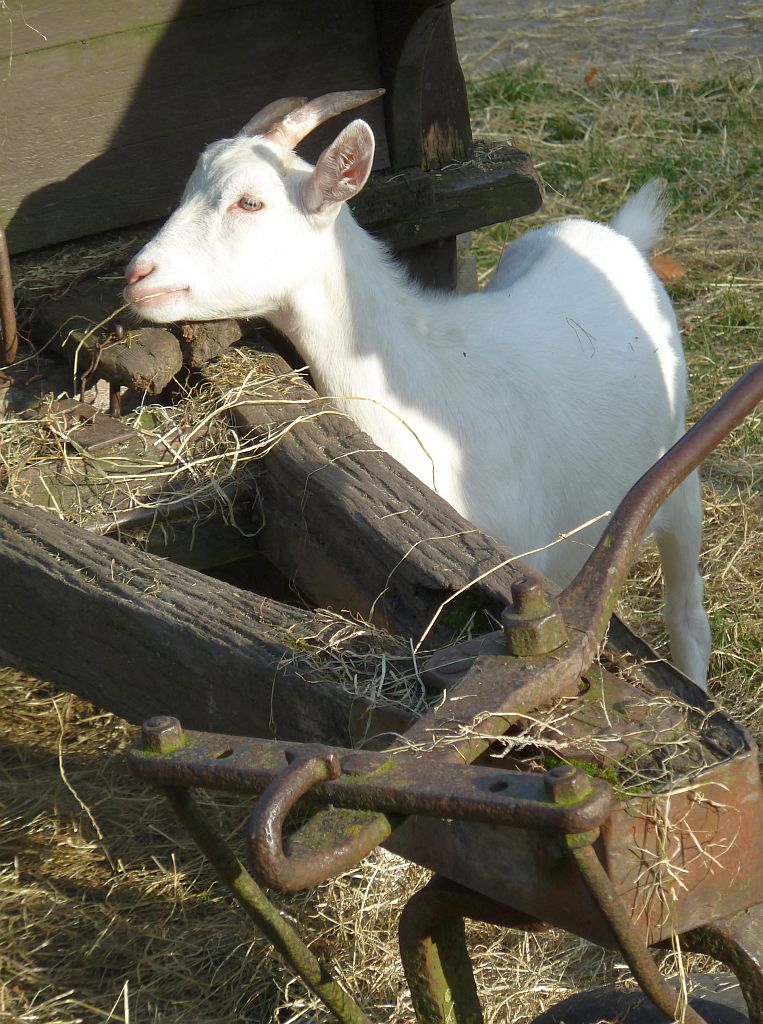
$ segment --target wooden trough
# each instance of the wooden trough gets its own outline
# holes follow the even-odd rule
[[[740,976],[751,1020],[762,1019],[761,926],[763,827],[755,745],[610,613],[637,533],[647,525],[659,495],[707,451],[707,428],[614,518],[609,540],[582,577],[561,595],[551,581],[527,582],[528,569],[407,472],[313,391],[308,377],[293,367],[288,346],[260,325],[228,323],[117,331],[113,282],[102,273],[37,308],[22,332],[67,358],[83,390],[105,379],[114,405],[134,393],[163,394],[177,384],[216,387],[223,367],[241,376],[228,412],[233,431],[260,455],[230,477],[202,516],[178,466],[185,435],[157,446],[155,433],[99,413],[76,399],[44,407],[47,427],[61,442],[58,457],[14,474],[14,497],[0,497],[0,658],[146,727],[132,769],[161,788],[256,921],[270,914],[253,880],[242,898],[238,863],[201,825],[186,790],[195,785],[265,794],[249,834],[251,862],[271,885],[309,884],[353,862],[379,842],[439,873],[402,922],[403,952],[420,1022],[481,1020],[459,928],[467,915],[527,929],[558,924],[605,945],[619,945],[646,992],[668,1013],[677,1007],[645,952],[679,932],[691,948],[711,950]],[[88,7],[88,40],[71,33],[74,5],[58,4],[41,41],[22,35],[13,47],[20,172],[4,184],[0,207],[15,251],[164,214],[202,143],[235,131],[258,106],[278,95],[384,85],[388,95],[369,113],[379,144],[375,179],[357,200],[357,219],[391,245],[423,283],[452,287],[457,281],[456,236],[478,226],[531,212],[541,203],[541,186],[525,153],[472,140],[448,6],[434,0],[314,4],[210,4],[154,4],[149,25],[142,3]],[[334,685],[316,637],[330,636],[336,621],[318,608],[364,620],[382,658],[392,649],[381,630],[435,653],[427,662],[409,658],[422,692],[417,710]],[[511,602],[519,620],[556,608],[570,634],[559,648],[520,656],[502,632],[484,635]],[[666,827],[677,820],[675,855],[682,861],[697,834],[724,848],[690,866],[688,896],[643,881],[657,876],[632,851],[658,862]],[[697,760],[643,793],[625,789],[618,766],[636,757],[639,784],[653,781],[642,753],[687,732]],[[92,147],[58,126],[73,68],[80,82],[92,82]],[[322,988],[295,937],[281,934],[279,949],[343,1020],[365,1020],[334,988]],[[280,835],[284,816],[307,788],[323,807],[291,841]],[[213,32],[218,41],[188,90],[175,87],[174,68]],[[760,393],[760,372],[709,428],[716,440]],[[22,101],[31,80],[45,83],[37,133],[27,133]],[[22,362],[5,370],[11,408],[33,385]],[[527,720],[563,707],[565,718],[528,731]],[[66,518],[85,495],[92,511],[78,526]],[[247,344],[251,361],[237,371],[232,344]],[[252,83],[251,62],[231,59],[252,47],[260,57]],[[44,11],[24,6],[25,21],[42,26]],[[438,706],[424,700],[426,688],[445,691]],[[141,487],[117,486],[138,467]],[[452,647],[468,626],[478,639]]]

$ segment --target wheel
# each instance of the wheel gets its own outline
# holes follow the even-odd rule
[[[639,989],[626,991],[609,984],[575,995],[557,1004],[534,1019],[533,1024],[598,1024],[603,1021],[632,1024],[669,1024],[669,1018],[665,1017]],[[690,1004],[701,1016],[707,1024],[749,1024],[747,1008],[736,978],[729,973],[688,974],[687,979],[690,996]],[[673,988],[678,989],[678,978],[672,978],[667,981]]]

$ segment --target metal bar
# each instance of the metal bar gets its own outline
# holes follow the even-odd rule
[[[482,1024],[483,1020],[470,958],[467,950],[464,931],[464,920],[468,919],[526,931],[546,931],[549,925],[441,876],[435,876],[408,901],[401,914],[399,925],[399,939],[401,958],[418,1024]]]
[[[704,1020],[690,1005],[682,1006],[679,995],[668,985],[656,966],[648,950],[634,929],[631,919],[591,845],[579,845],[574,839],[569,844],[570,851],[591,894],[605,916],[617,940],[624,957],[642,990],[662,1013],[670,1020],[680,1021],[684,1024],[705,1024]]]
[[[309,794],[315,802],[343,808],[403,816],[412,814],[531,829],[548,834],[587,832],[605,821],[615,801],[611,789],[604,780],[591,779],[588,792],[581,799],[561,805],[552,802],[543,774],[439,762],[435,773],[430,758],[404,749],[386,754],[310,744],[292,743],[181,730],[177,719],[162,719],[183,737],[170,751],[152,751],[145,748],[133,748],[127,757],[133,773],[151,783],[172,786],[201,787],[241,793],[261,794],[274,779],[288,782],[288,763],[313,757],[338,759],[340,773],[336,778],[313,783]]]
[[[659,507],[681,483],[703,460],[763,399],[763,361],[746,373],[722,397],[631,489],[619,506],[594,550],[579,573],[558,598],[559,604],[577,628],[597,637],[602,635],[610,618],[617,593],[627,577],[628,570],[642,536]]]
[[[326,969],[303,943],[296,932],[275,909],[187,790],[170,787],[158,787],[167,799],[177,817],[215,869],[220,879],[229,889],[240,906],[275,948],[288,965],[325,1004],[342,1024],[371,1024],[370,1020],[348,993],[343,990]]]
[[[714,920],[681,936],[681,945],[684,950],[708,955],[729,967],[737,978],[748,1009],[750,1024],[763,1024],[763,904],[758,903],[729,917]]]
[[[483,1024],[483,1018],[472,967],[466,944],[464,918],[444,900],[436,877],[408,900],[400,916],[398,930],[401,960],[410,991],[417,1024]]]
[[[0,343],[0,364],[9,365],[13,363],[17,355],[18,340],[13,287],[9,254],[5,232],[0,224]]]

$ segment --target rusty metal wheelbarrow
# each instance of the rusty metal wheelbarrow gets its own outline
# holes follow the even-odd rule
[[[696,687],[632,638],[638,663],[614,673],[597,655],[632,557],[658,506],[763,396],[763,363],[744,376],[628,493],[578,577],[556,598],[532,577],[515,585],[501,631],[437,653],[425,669],[431,683],[447,688],[443,702],[382,752],[187,732],[172,717],[150,719],[129,758],[133,773],[158,787],[241,905],[305,982],[344,1023],[369,1019],[310,952],[203,814],[190,793],[194,787],[261,795],[247,828],[248,860],[254,875],[266,885],[289,891],[313,885],[345,871],[380,844],[433,870],[436,876],[404,907],[399,928],[402,959],[419,1024],[474,1024],[483,1020],[464,935],[465,917],[531,931],[554,925],[621,952],[646,997],[667,1019],[718,1020],[712,999],[690,1004],[662,978],[649,951],[679,936],[682,949],[709,953],[736,974],[751,1022],[763,1023],[763,798],[755,743]],[[544,1015],[543,1022],[613,1018],[632,1012],[632,1002],[613,1003],[603,1012],[571,1007]],[[288,814],[305,794],[319,809],[289,837],[283,833]]]

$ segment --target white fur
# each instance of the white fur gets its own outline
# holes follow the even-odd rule
[[[149,320],[264,316],[290,338],[310,368],[316,385],[377,442],[478,526],[519,553],[544,546],[596,516],[614,510],[628,489],[683,433],[686,398],[685,368],[678,329],[668,297],[641,253],[653,245],[661,227],[660,186],[651,182],[624,206],[611,226],[571,219],[525,235],[509,245],[491,281],[482,294],[462,296],[424,292],[411,284],[382,247],[357,225],[340,197],[363,187],[373,151],[373,137],[364,122],[355,121],[342,133],[314,169],[291,152],[262,138],[237,138],[216,143],[202,155],[177,212],[129,265],[127,296]],[[701,530],[699,488],[695,473],[669,500],[652,523],[665,574],[666,621],[677,666],[704,687],[711,640],[697,567]],[[603,522],[526,560],[562,584],[573,578],[605,526]],[[241,194],[257,197],[265,205],[256,213],[243,212],[236,204]]]

